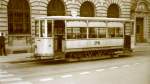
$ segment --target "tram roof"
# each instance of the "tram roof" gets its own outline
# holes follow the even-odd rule
[[[124,22],[133,22],[134,20],[123,18],[113,18],[99,17],[82,17],[76,16],[78,17],[68,16],[45,16],[41,17],[34,18],[37,20],[46,20],[44,19],[51,20],[92,20],[105,21],[111,21]]]

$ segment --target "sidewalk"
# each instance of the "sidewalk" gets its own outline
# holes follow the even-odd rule
[[[16,61],[14,62],[25,61],[31,61],[35,59],[31,58],[28,58],[34,55],[32,54],[34,53],[21,53],[17,54],[9,54],[6,56],[0,56],[0,62],[11,62]],[[136,44],[135,48],[134,48],[133,52],[142,52],[146,51],[149,52],[150,50],[150,44],[148,43],[143,43],[141,44]]]
[[[149,51],[150,53],[150,43],[137,43],[135,46],[134,50],[132,51],[136,52],[140,52],[147,51],[148,52]]]

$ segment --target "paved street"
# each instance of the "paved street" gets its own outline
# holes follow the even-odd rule
[[[110,59],[92,61],[80,62],[73,63],[55,62],[57,63],[47,62],[40,63],[38,62],[15,62],[17,63],[9,62],[2,62],[0,65],[0,84],[150,84],[150,52],[146,51],[140,51],[134,53],[134,56],[130,57],[125,57]]]

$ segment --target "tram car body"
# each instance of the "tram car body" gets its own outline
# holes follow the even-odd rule
[[[116,18],[109,18],[89,17],[81,17],[61,16],[49,16],[45,17],[39,17],[35,19],[35,32],[34,53],[34,57],[37,59],[50,59],[55,60],[55,59],[76,60],[86,60],[99,59],[108,56],[112,57],[113,56],[119,56],[118,52],[122,52],[120,53],[123,54],[130,53],[134,47],[134,32],[130,35],[126,35],[126,28],[130,26],[129,25],[134,27],[134,21],[126,19]]]

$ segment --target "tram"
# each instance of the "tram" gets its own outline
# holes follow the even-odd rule
[[[131,53],[133,48],[134,48],[134,22],[135,21],[121,18],[110,18],[90,17],[82,17],[62,16],[46,16],[44,17],[39,17],[35,18],[35,27],[34,52],[34,56],[32,56],[36,59],[42,59],[59,60],[59,59],[79,61],[82,60],[87,60],[98,59],[102,58],[106,56],[110,56],[110,57],[123,55]],[[133,32],[133,33],[128,34],[126,31],[127,27],[128,28],[132,26]]]

